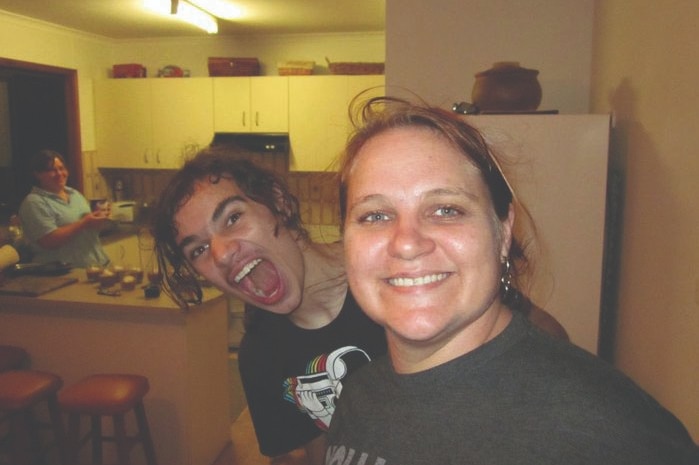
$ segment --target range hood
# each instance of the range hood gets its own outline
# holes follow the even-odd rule
[[[238,147],[245,150],[256,153],[263,153],[267,152],[278,153],[288,153],[290,146],[289,137],[287,133],[216,133],[213,138],[210,146],[225,146]]]

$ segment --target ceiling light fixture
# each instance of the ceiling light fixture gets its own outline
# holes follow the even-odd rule
[[[144,5],[151,10],[164,15],[171,15],[180,20],[187,22],[200,28],[211,34],[218,33],[218,25],[216,19],[212,15],[188,2],[184,0],[173,2],[170,0],[144,0]],[[174,14],[171,10],[175,10]]]
[[[229,20],[238,19],[243,17],[244,11],[241,7],[233,6],[225,0],[187,0],[188,2],[209,13],[212,15],[222,19]]]

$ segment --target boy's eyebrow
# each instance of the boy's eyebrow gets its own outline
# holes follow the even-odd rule
[[[246,200],[243,196],[237,195],[232,195],[220,201],[216,206],[212,214],[211,221],[216,222],[221,216],[225,210],[231,203],[238,202],[246,202]],[[189,235],[184,238],[179,242],[178,247],[182,250],[188,245],[196,239],[196,235]]]
[[[245,198],[239,195],[233,195],[226,198],[219,202],[214,210],[211,218],[213,222],[217,221],[223,213],[223,212],[227,207],[230,203],[241,201],[239,202],[245,202]]]

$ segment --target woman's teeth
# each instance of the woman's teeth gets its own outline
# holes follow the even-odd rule
[[[439,273],[437,274],[433,274],[416,278],[393,278],[388,280],[389,284],[393,286],[400,287],[408,287],[425,285],[443,280],[447,278],[448,273]]]
[[[236,284],[239,284],[242,279],[246,277],[258,264],[262,262],[262,260],[258,258],[250,262],[235,276],[234,280]]]

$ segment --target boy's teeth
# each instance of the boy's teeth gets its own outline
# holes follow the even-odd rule
[[[250,262],[235,276],[234,280],[236,284],[241,283],[239,282],[253,270],[262,260],[258,258]]]
[[[436,282],[444,279],[449,275],[446,273],[439,273],[437,274],[433,274],[416,278],[397,278],[389,279],[389,284],[399,287],[404,287],[419,286]]]

